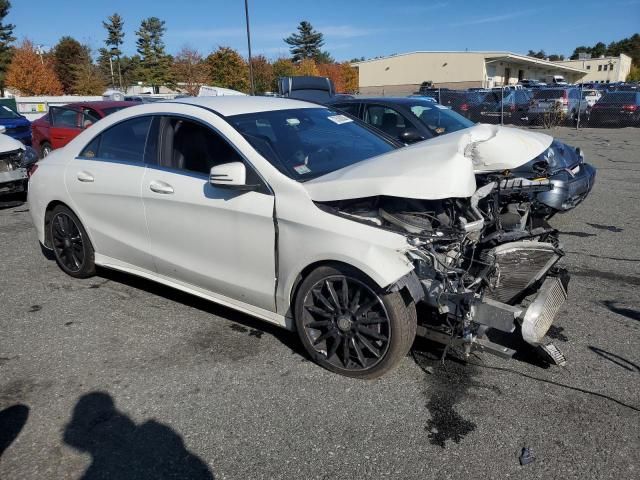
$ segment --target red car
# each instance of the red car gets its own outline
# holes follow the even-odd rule
[[[110,114],[127,107],[139,105],[139,102],[125,101],[95,101],[74,103],[63,106],[50,107],[48,113],[42,117],[32,122],[32,145],[42,159],[53,150],[64,146],[89,126]]]

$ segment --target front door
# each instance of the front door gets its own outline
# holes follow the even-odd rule
[[[74,109],[63,107],[50,107],[49,111],[51,124],[50,129],[50,138],[52,149],[62,148],[81,132],[80,119],[80,112]]]
[[[212,293],[222,300],[226,298],[240,301],[270,311],[275,311],[275,250],[274,197],[243,158],[211,125],[183,117],[162,117],[160,124],[160,145],[157,165],[148,167],[142,183],[142,195],[150,239],[150,251],[154,258],[159,274],[189,286],[194,286]],[[247,169],[247,182],[262,183],[263,187],[257,191],[236,191],[212,186],[208,181],[210,168],[214,165],[237,161],[244,162]],[[223,121],[210,115],[212,123]]]

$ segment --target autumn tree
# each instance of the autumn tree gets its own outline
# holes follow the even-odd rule
[[[252,58],[252,65],[255,89],[256,93],[263,93],[272,90],[275,78],[274,73],[274,69],[271,63],[262,55],[259,55]]]
[[[110,65],[111,84],[115,85],[113,66],[113,59],[115,57],[120,88],[123,89],[123,84],[121,62],[121,56],[122,54],[121,47],[124,41],[124,37],[125,35],[123,29],[124,25],[124,21],[120,15],[116,13],[108,17],[107,22],[103,21],[102,24],[107,32],[107,37],[104,42],[107,48],[105,49],[109,55]]]
[[[12,24],[3,22],[9,11],[11,4],[9,0],[0,0],[0,95],[4,97],[5,81],[6,74],[12,57],[13,52],[12,43],[16,40],[13,36],[13,29],[16,27]]]
[[[295,75],[302,76],[318,76],[319,74],[318,68],[315,61],[310,58],[306,58],[301,60],[298,64],[295,65]]]
[[[297,28],[298,32],[292,34],[283,40],[290,46],[290,50],[293,62],[297,63],[305,59],[318,59],[323,53],[321,48],[324,44],[323,34],[315,30],[311,24],[307,21],[301,21]]]
[[[287,58],[279,58],[272,63],[273,74],[274,78],[272,86],[273,91],[278,92],[279,89],[278,84],[278,79],[282,77],[286,77],[291,76],[295,74],[295,66],[291,60]]]
[[[103,76],[101,74],[99,68],[90,61],[88,61],[81,64],[75,65],[73,69],[74,78],[73,89],[74,94],[81,95],[100,95],[105,91],[106,87]]]
[[[334,86],[336,92],[344,92],[344,83],[342,75],[342,69],[340,64],[334,63],[326,63],[324,64],[318,64],[317,67],[318,73],[320,76],[329,78],[332,82]]]
[[[359,74],[357,68],[351,66],[350,62],[343,62],[341,65],[342,75],[344,88],[343,93],[357,93],[359,86]]]
[[[13,57],[6,76],[6,85],[16,89],[24,96],[47,95],[60,95],[64,92],[62,85],[57,77],[50,59],[41,57],[37,52],[32,42],[28,40],[24,40],[21,45],[15,48]]]
[[[240,54],[235,50],[229,47],[221,46],[207,57],[205,61],[208,69],[208,78],[213,85],[225,88],[229,88],[240,91],[245,92],[249,91],[248,69],[248,65]]]
[[[203,60],[203,56],[195,49],[185,46],[178,53],[174,58],[172,69],[175,80],[181,84],[180,86],[189,96],[197,96],[200,86],[207,83],[207,67]]]
[[[152,17],[142,20],[140,27],[136,33],[138,37],[137,42],[137,51],[141,58],[139,74],[144,82],[153,88],[155,93],[159,93],[159,87],[163,85],[169,85],[173,83],[171,75],[171,70],[172,58],[165,51],[165,44],[163,38],[166,29],[165,22],[156,17]]]
[[[69,36],[63,36],[53,49],[54,68],[57,76],[61,83],[65,94],[74,94],[73,87],[75,81],[75,70],[78,66],[86,64],[90,62],[90,58],[89,49],[73,38]]]

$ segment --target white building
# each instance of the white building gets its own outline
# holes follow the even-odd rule
[[[462,89],[473,87],[491,87],[514,84],[523,79],[545,80],[554,75],[561,75],[570,83],[580,82],[587,72],[580,68],[505,51],[417,51],[408,53],[379,58],[353,63],[359,72],[359,89],[361,94],[378,95],[402,95],[415,92],[423,81],[432,82],[435,87]]]
[[[580,69],[587,72],[585,76],[580,80],[582,82],[605,83],[625,81],[630,71],[632,62],[630,57],[621,53],[618,57],[609,57],[601,56],[597,58],[587,58],[575,60],[569,60],[552,62],[561,65]]]

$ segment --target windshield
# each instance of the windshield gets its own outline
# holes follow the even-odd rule
[[[231,116],[226,119],[251,143],[253,147],[282,173],[293,179],[303,182],[395,149],[394,145],[351,118],[332,109],[322,108],[303,108],[260,112]]]
[[[436,136],[458,131],[473,126],[474,123],[461,115],[450,109],[441,105],[427,102],[417,102],[408,106],[415,117],[416,117]]]
[[[15,111],[8,107],[4,105],[2,105],[0,109],[0,118],[5,119],[13,119],[20,118],[22,117],[15,112]]]

